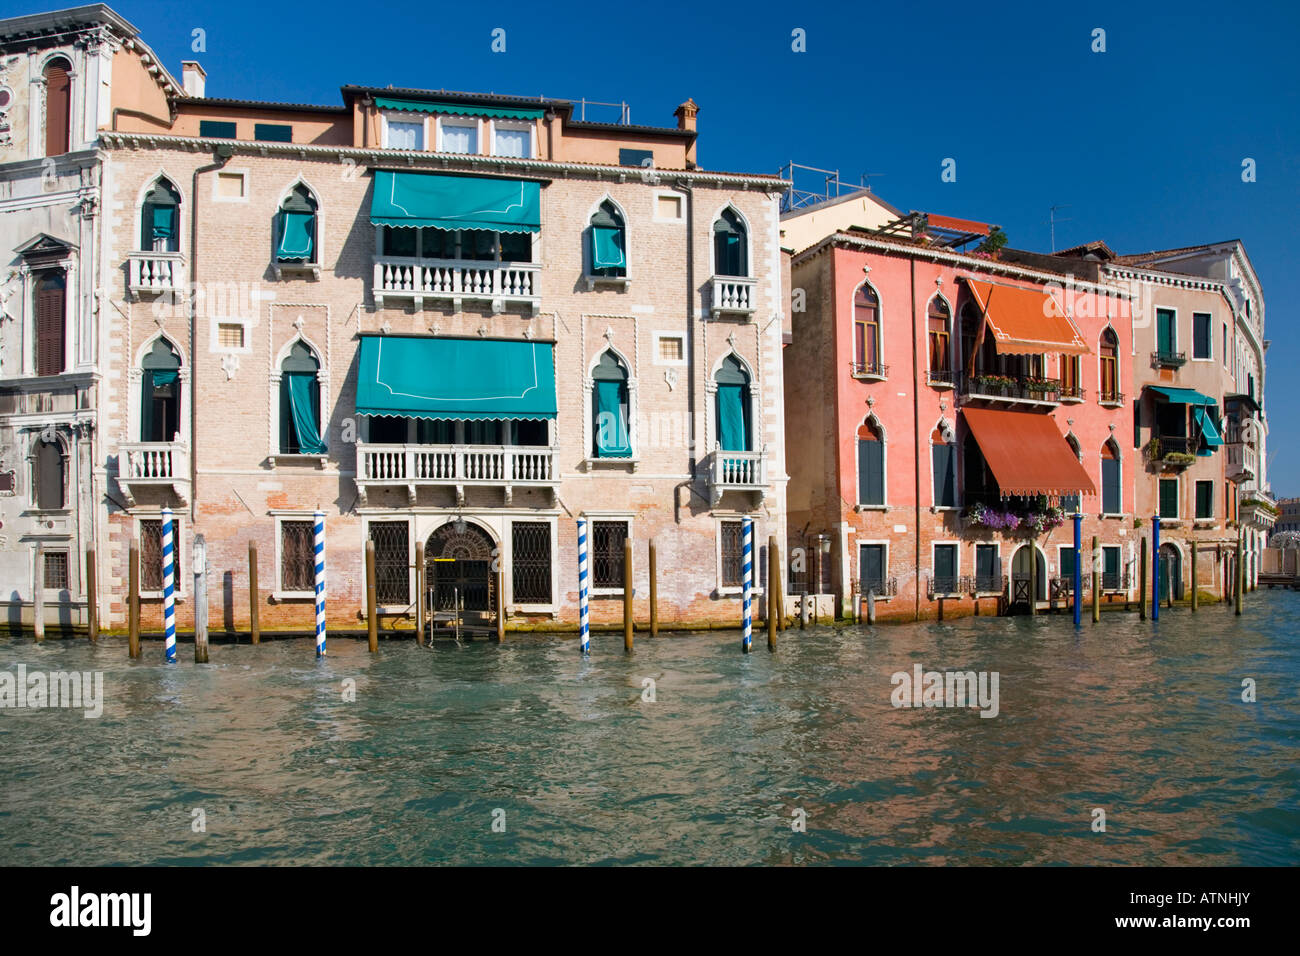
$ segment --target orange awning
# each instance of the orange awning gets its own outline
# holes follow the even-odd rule
[[[997,351],[1001,354],[1036,354],[1052,352],[1081,355],[1090,352],[1078,330],[1053,297],[1044,292],[974,280],[967,278],[966,283],[984,314],[988,329],[993,335]]]
[[[1003,496],[1047,495],[1051,496],[1096,495],[1095,487],[1081,463],[1051,417],[1040,413],[995,410],[966,407],[962,413],[982,452]]]

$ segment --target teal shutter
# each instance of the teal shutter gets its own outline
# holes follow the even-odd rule
[[[934,477],[934,502],[936,506],[953,507],[956,503],[954,476],[952,464],[953,460],[954,446],[950,444],[937,444],[932,446],[932,461]]]
[[[988,582],[996,573],[996,564],[997,552],[996,547],[987,545],[977,545],[976,552],[976,576],[983,582]]]
[[[883,441],[858,439],[858,464],[859,472],[858,503],[866,505],[884,505]]]
[[[1213,481],[1198,481],[1196,487],[1196,518],[1213,518]]]
[[[1175,315],[1171,310],[1157,310],[1157,347],[1159,354],[1164,355],[1172,354],[1175,339],[1174,332]]]
[[[717,393],[719,428],[719,443],[722,450],[731,451],[749,451],[744,402],[746,387],[741,385],[719,385]]]
[[[301,260],[309,262],[313,259],[314,214],[291,212],[281,212],[281,239],[276,254],[278,260]]]
[[[290,373],[285,375],[288,385],[291,426],[297,439],[298,453],[316,455],[325,453],[325,446],[320,437],[318,407],[319,401],[318,397],[319,393],[315,376],[303,373]]]
[[[860,590],[863,595],[873,591],[879,594],[884,595],[884,553],[885,549],[883,545],[865,545],[861,547]]]
[[[952,545],[938,545],[935,550],[935,578],[945,582],[945,589],[950,586],[956,575],[956,548]]]
[[[626,264],[624,233],[622,228],[592,225],[591,229],[592,245],[592,264],[595,269],[604,269],[625,270]]]
[[[628,429],[626,387],[621,381],[595,381],[595,425],[597,457],[630,457],[631,451]]]
[[[155,372],[146,368],[142,373],[141,386],[141,413],[140,440],[147,442],[154,440],[154,405],[153,401],[154,379]]]
[[[1075,560],[1075,550],[1072,547],[1061,550],[1060,555],[1060,576],[1064,579],[1072,582],[1074,574]]]
[[[1122,510],[1120,490],[1120,463],[1118,459],[1102,459],[1102,511],[1106,514],[1119,514]]]
[[[174,238],[176,223],[176,206],[153,205],[151,220],[153,239],[170,239]]]
[[[1103,549],[1103,573],[1108,576],[1117,576],[1119,572],[1119,564],[1120,552],[1118,548],[1110,547]]]

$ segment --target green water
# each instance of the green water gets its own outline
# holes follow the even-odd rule
[[[572,638],[519,637],[504,644],[387,642],[372,656],[363,641],[332,639],[327,660],[316,662],[309,639],[212,647],[211,665],[195,666],[190,645],[180,645],[178,665],[163,666],[161,644],[146,644],[142,661],[130,662],[123,642],[0,640],[0,670],[101,670],[105,712],[96,720],[70,710],[0,710],[0,864],[348,864],[841,863],[1296,864],[1300,859],[1300,594],[1260,592],[1239,620],[1222,608],[1165,611],[1158,625],[1115,614],[1075,632],[1068,618],[966,619],[942,624],[786,631],[774,656],[757,633],[754,653],[743,657],[736,632],[638,638],[635,655],[624,657],[621,634],[596,635],[587,661]],[[1000,714],[985,720],[975,710],[894,708],[890,674],[928,668],[999,672]],[[1243,677],[1257,681],[1258,702],[1241,702]],[[1094,807],[1106,811],[1106,833],[1093,832]],[[656,701],[643,701],[643,679],[653,678]],[[806,833],[792,830],[796,810],[806,813]],[[193,831],[194,810],[203,810],[205,831]],[[345,700],[345,681],[355,681],[355,701]]]

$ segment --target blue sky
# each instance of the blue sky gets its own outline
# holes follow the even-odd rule
[[[466,5],[399,2],[289,4],[243,0],[181,3],[114,2],[177,76],[181,58],[204,64],[210,96],[336,104],[343,83],[408,86],[630,102],[632,122],[673,126],[672,110],[689,96],[701,107],[699,158],[704,167],[774,173],[786,161],[839,170],[848,182],[869,171],[874,190],[898,207],[938,211],[1000,224],[1017,248],[1049,249],[1048,208],[1068,203],[1056,232],[1059,247],[1101,237],[1122,253],[1236,238],[1243,239],[1263,285],[1267,306],[1271,481],[1275,495],[1300,495],[1300,422],[1290,413],[1287,388],[1300,357],[1300,338],[1293,321],[1300,281],[1295,265],[1300,188],[1300,92],[1295,49],[1300,6],[1283,3],[1092,3],[1059,10],[1040,4],[777,4],[764,0],[723,8],[695,3],[545,5],[507,0]],[[1257,162],[1257,182],[1242,183],[1240,164],[1248,156]],[[940,182],[943,158],[957,159],[957,182]],[[206,52],[191,53],[191,30],[206,30]],[[506,53],[491,52],[491,32],[506,30]],[[1092,53],[1092,30],[1106,30],[1106,53]],[[807,52],[792,52],[791,32],[806,30]]]

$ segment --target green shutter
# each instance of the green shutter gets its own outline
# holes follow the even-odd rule
[[[1210,481],[1198,481],[1196,485],[1196,518],[1213,518],[1213,489],[1214,483]]]
[[[936,506],[953,507],[956,503],[953,469],[952,465],[954,446],[949,444],[937,444],[932,446],[932,461],[934,477],[934,502]]]
[[[955,577],[955,569],[956,549],[955,545],[938,545],[935,549],[935,577],[941,579],[951,579]]]
[[[1160,355],[1168,355],[1173,352],[1175,337],[1174,333],[1175,313],[1170,310],[1158,309],[1157,314],[1157,348]]]
[[[626,387],[623,382],[602,380],[595,382],[595,429],[597,457],[630,457],[631,451],[628,429]]]
[[[1166,479],[1162,481],[1161,496],[1161,517],[1177,518],[1179,507],[1178,494],[1179,488],[1177,479]]]
[[[884,505],[883,441],[858,439],[858,464],[859,472],[858,503],[865,505]]]
[[[1060,574],[1062,578],[1071,581],[1073,580],[1076,554],[1071,546],[1060,551]]]
[[[1122,512],[1122,507],[1120,483],[1120,463],[1118,459],[1102,459],[1102,480],[1103,490],[1102,511],[1106,514],[1118,514]]]

